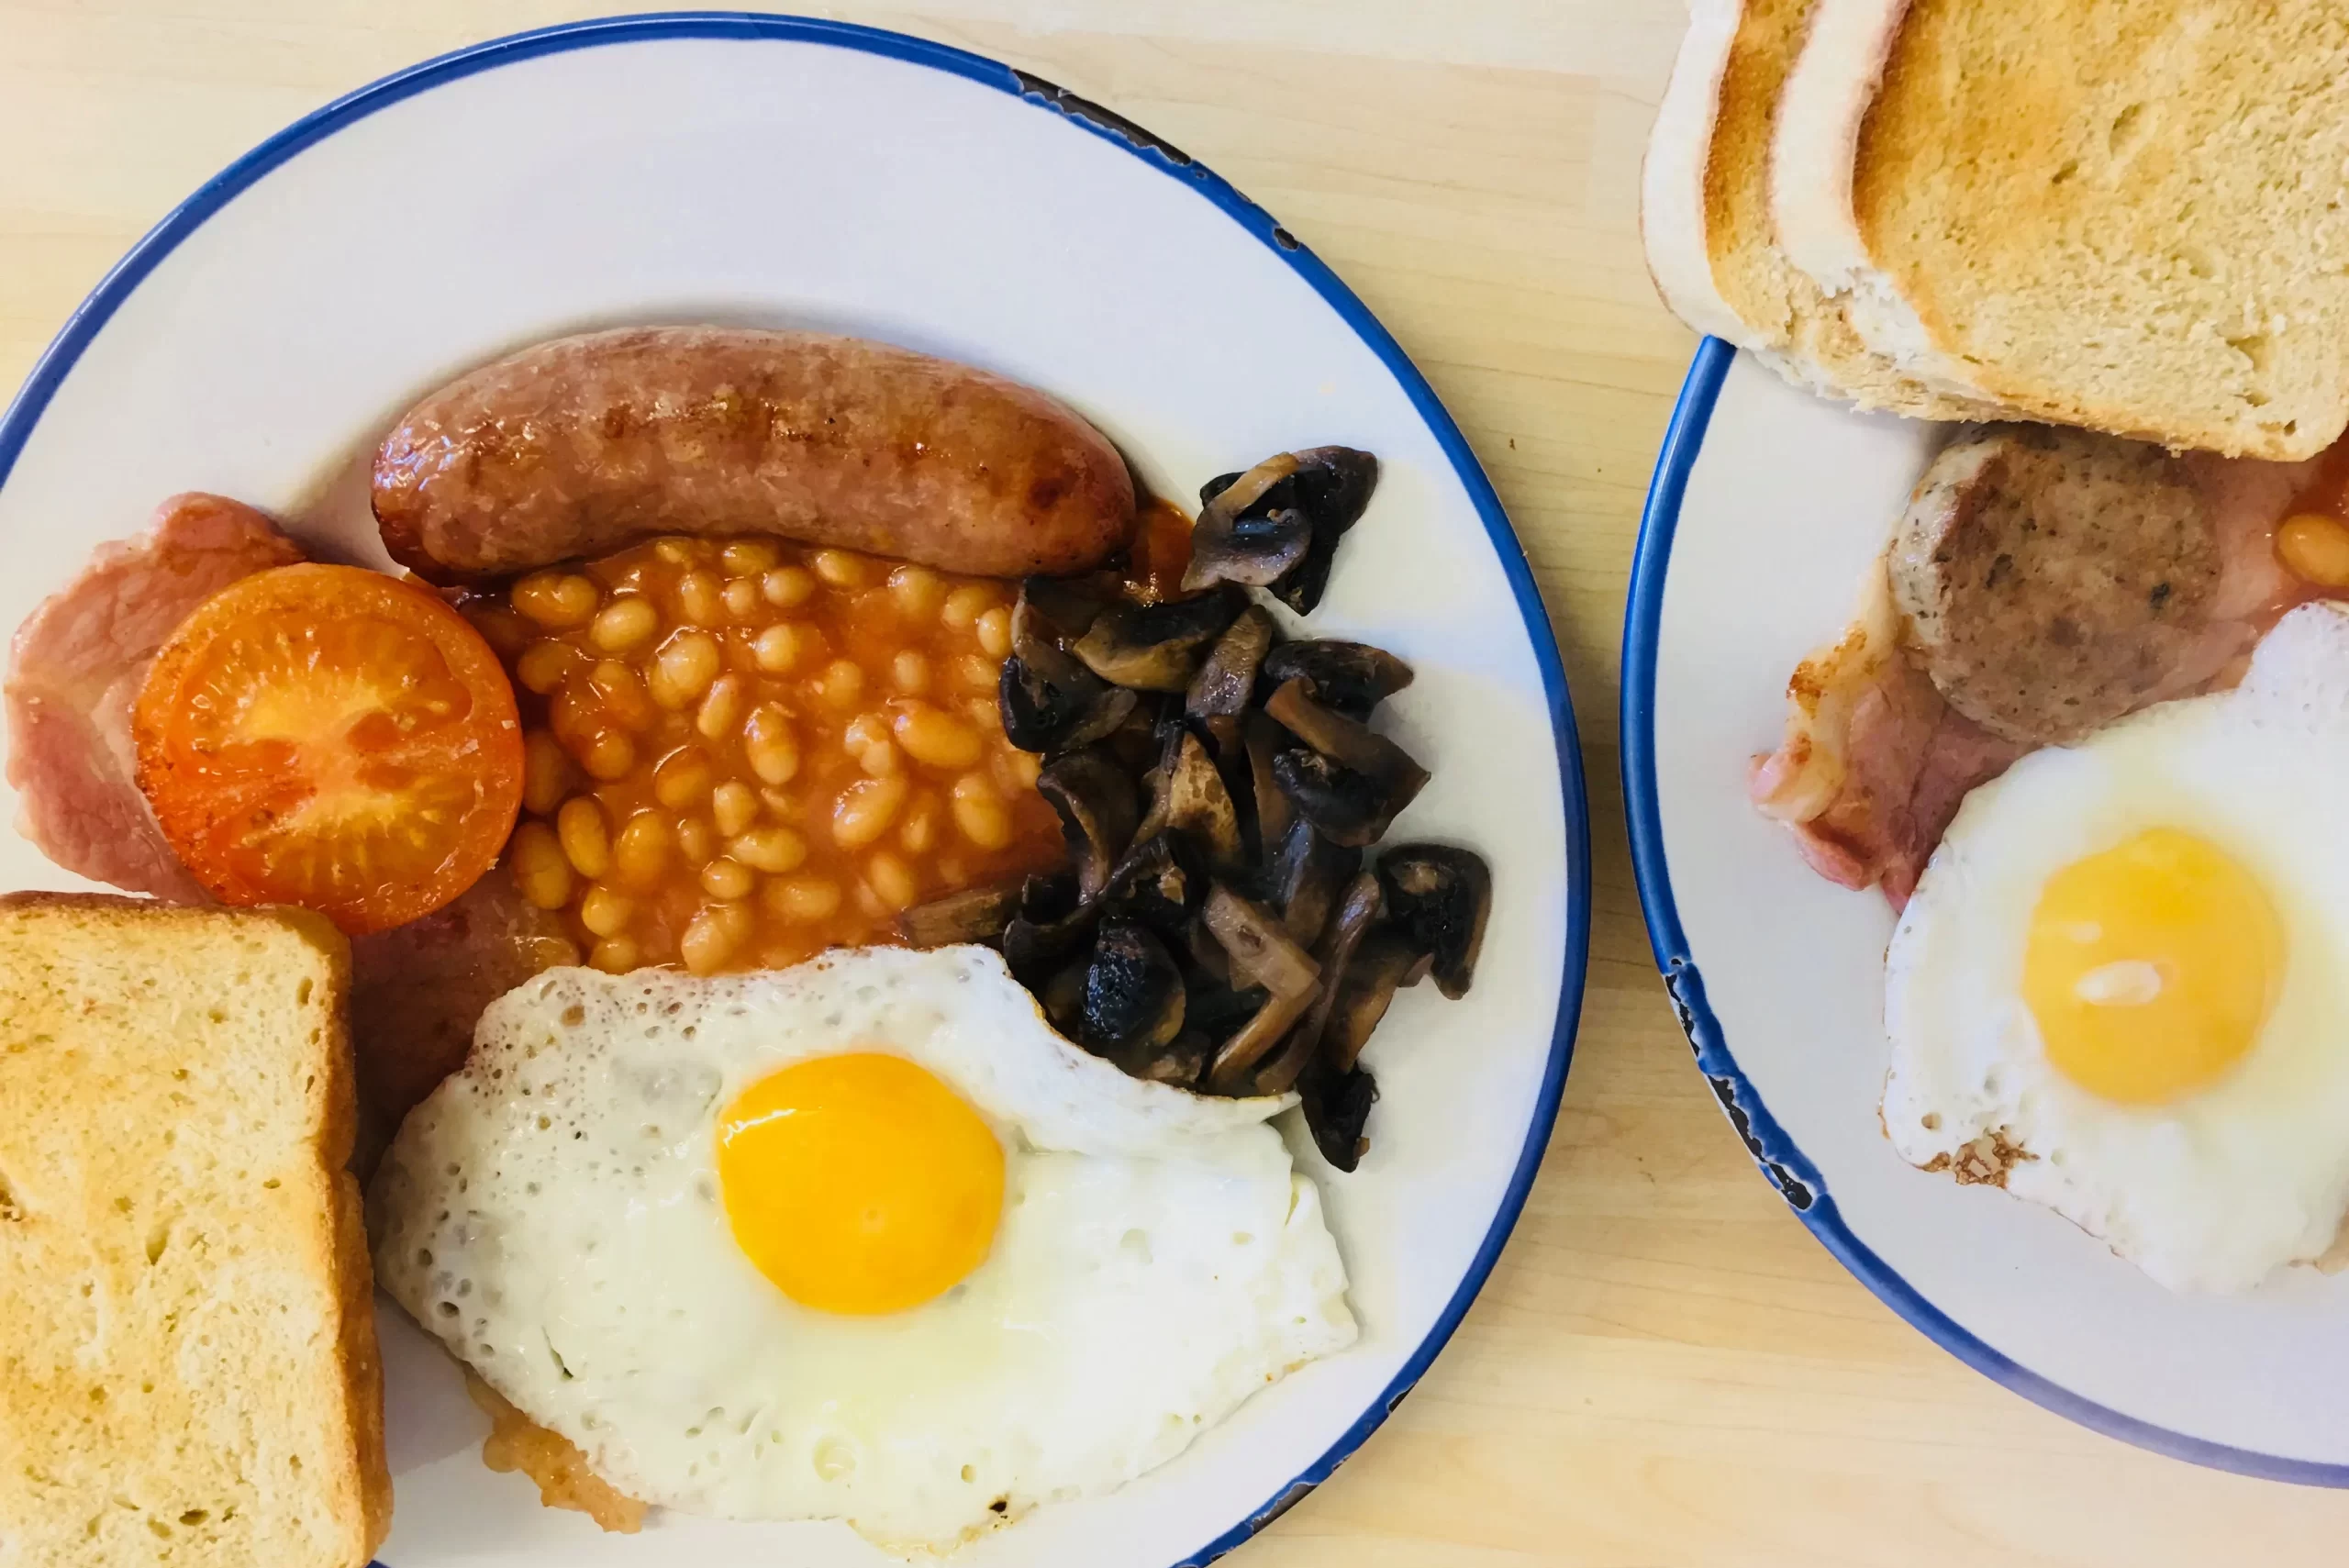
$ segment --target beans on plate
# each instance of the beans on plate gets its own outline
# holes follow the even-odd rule
[[[996,695],[1017,588],[834,550],[799,550],[775,540],[662,538],[581,566],[537,571],[463,606],[512,670],[525,712],[523,819],[508,846],[508,862],[527,899],[561,914],[594,965],[612,971],[675,962],[696,973],[791,964],[833,945],[892,940],[895,915],[916,903],[1057,866],[1064,855],[1058,818],[1034,790],[1041,760],[1004,738]]]

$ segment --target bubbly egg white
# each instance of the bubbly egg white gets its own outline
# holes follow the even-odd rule
[[[1163,1462],[1283,1372],[1353,1342],[1343,1270],[1314,1189],[1266,1122],[1288,1099],[1215,1100],[1135,1080],[1059,1038],[990,951],[839,952],[788,971],[702,981],[661,971],[616,977],[579,969],[551,972],[502,998],[484,1016],[469,1062],[403,1123],[370,1194],[379,1284],[524,1413],[580,1446],[598,1473],[630,1496],[688,1511],[744,1519],[843,1518],[879,1544],[944,1550],[1042,1501],[1108,1490]],[[786,1298],[736,1246],[718,1186],[715,1120],[744,1086],[796,1061],[851,1051],[894,1052],[928,1068],[979,1111],[1007,1151],[1005,1212],[986,1261],[945,1295],[909,1310],[868,1318],[817,1312]]]
[[[2235,1291],[2252,1286],[2277,1266],[2324,1253],[2349,1207],[2349,1024],[2340,976],[2349,955],[2349,840],[2341,801],[2349,773],[2349,613],[2318,603],[2289,613],[2262,643],[2237,690],[2159,706],[2112,725],[2073,748],[2041,750],[1968,796],[1909,901],[1887,952],[1886,1019],[1892,1054],[1881,1107],[1887,1136],[1909,1162],[1982,1171],[1996,1141],[2021,1151],[2005,1173],[2006,1191],[2057,1210],[2174,1290]],[[2149,1107],[2114,1104],[2080,1088],[2051,1067],[2021,989],[2025,945],[2040,891],[2059,870],[2146,829],[2167,827],[2202,836],[2260,882],[2284,926],[2287,957],[2280,992],[2251,1051],[2219,1081],[2176,1102]]]

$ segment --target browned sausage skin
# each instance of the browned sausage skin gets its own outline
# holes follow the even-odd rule
[[[372,502],[386,549],[402,564],[436,584],[485,582],[572,557],[602,555],[651,533],[761,534],[882,555],[971,575],[1061,574],[1097,567],[1127,548],[1135,526],[1135,490],[1123,459],[1087,422],[1041,392],[974,368],[868,340],[818,333],[689,327],[627,328],[553,339],[474,370],[430,395],[404,417],[377,452]]]

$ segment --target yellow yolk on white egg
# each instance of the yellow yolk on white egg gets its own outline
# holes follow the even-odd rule
[[[743,1252],[785,1295],[806,1307],[847,1315],[885,1315],[922,1304],[950,1290],[985,1260],[1002,1212],[1006,1158],[996,1137],[974,1108],[926,1068],[884,1052],[856,1052],[803,1061],[751,1083],[718,1119],[718,1171],[728,1220]]]
[[[2067,865],[2047,881],[2030,920],[2021,987],[2054,1067],[2078,1086],[2112,1102],[2134,1105],[2164,1104],[2215,1082],[2250,1051],[2281,987],[2286,954],[2282,924],[2258,880],[2208,840],[2174,828],[2155,828]]]
[[[1048,1500],[1103,1494],[1164,1462],[1287,1371],[1353,1342],[1343,1267],[1315,1189],[1269,1121],[1289,1100],[1211,1098],[1134,1078],[1057,1034],[993,951],[840,950],[791,970],[719,976],[557,969],[526,983],[484,1012],[467,1063],[407,1118],[379,1165],[371,1197],[378,1282],[409,1314],[532,1419],[579,1446],[593,1471],[628,1496],[685,1512],[735,1519],[843,1519],[901,1558],[946,1552]],[[837,1544],[793,1537],[768,1560],[847,1562]]]

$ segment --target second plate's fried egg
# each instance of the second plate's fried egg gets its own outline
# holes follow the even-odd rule
[[[372,1193],[378,1277],[388,1292],[517,1407],[584,1449],[597,1472],[631,1496],[740,1519],[842,1518],[890,1546],[947,1548],[1043,1500],[1108,1489],[1153,1468],[1283,1372],[1353,1341],[1342,1270],[1315,1193],[1266,1119],[1287,1100],[1219,1101],[1134,1079],[1056,1036],[990,951],[842,951],[789,971],[704,980],[665,972],[555,971],[507,995],[484,1015],[471,1059],[402,1126]]]
[[[2331,1246],[2349,1202],[2349,1024],[2340,976],[2349,954],[2349,841],[2338,796],[2349,776],[2349,612],[2323,603],[2294,610],[2263,641],[2241,688],[2150,708],[2068,748],[2039,751],[1969,796],[1921,879],[1887,952],[1887,1026],[1893,1051],[1882,1105],[1886,1132],[1903,1157],[2051,1206],[2174,1289],[2247,1289],[2278,1264],[2315,1259]]]

